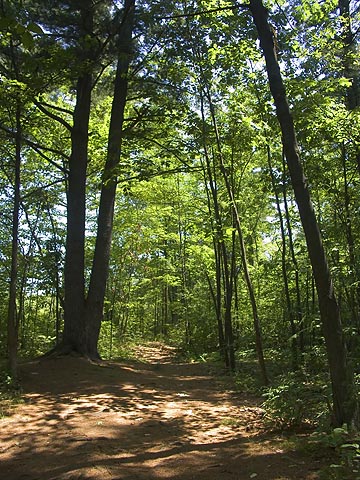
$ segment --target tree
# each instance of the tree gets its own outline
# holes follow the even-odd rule
[[[129,67],[132,51],[132,34],[135,4],[135,0],[125,0],[123,19],[118,28],[117,48],[118,52],[117,65],[110,121],[106,163],[103,174],[98,220],[98,226],[95,249],[88,296],[86,302],[86,330],[87,340],[86,353],[93,357],[97,355],[97,346],[103,312],[104,301],[108,274],[115,200],[117,184],[116,169],[120,161],[124,119],[124,114],[127,96],[128,76]]]
[[[345,344],[342,331],[340,312],[321,237],[305,177],[301,166],[295,130],[287,99],[277,58],[274,35],[268,21],[268,13],[261,0],[251,0],[250,7],[258,33],[261,47],[264,53],[270,88],[274,99],[277,115],[281,128],[283,145],[306,239],[310,259],[314,274],[318,295],[324,335],[326,344],[332,385],[334,424],[338,426],[345,424],[353,426],[357,425],[359,420],[359,412],[352,378],[348,368]]]
[[[85,271],[85,232],[86,210],[86,189],[89,141],[89,126],[91,111],[91,100],[94,83],[94,75],[99,69],[100,53],[104,45],[97,47],[95,30],[98,20],[97,15],[101,15],[91,1],[84,1],[77,4],[78,15],[73,21],[77,28],[77,43],[75,47],[75,55],[81,67],[77,67],[79,75],[76,81],[76,98],[72,126],[60,116],[55,116],[47,106],[37,101],[38,108],[50,117],[59,121],[71,133],[71,150],[67,181],[67,228],[65,269],[64,330],[61,344],[56,347],[54,351],[63,353],[74,351],[94,359],[99,358],[97,346],[102,316],[109,261],[113,212],[117,182],[116,169],[120,159],[124,112],[127,92],[128,72],[131,55],[131,43],[134,12],[134,0],[125,2],[122,17],[115,15],[112,26],[116,31],[112,34],[116,40],[117,63],[109,131],[107,155],[103,175],[98,221],[98,229],[89,289],[86,296]],[[71,24],[67,27],[71,30]]]

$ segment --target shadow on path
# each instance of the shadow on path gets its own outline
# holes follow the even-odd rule
[[[110,362],[103,366],[93,365],[80,358],[68,357],[31,362],[23,365],[21,371],[23,381],[25,404],[18,406],[12,416],[0,420],[0,480],[44,480],[97,479],[101,480],[216,479],[243,480],[253,478],[260,480],[314,480],[320,465],[296,452],[287,452],[282,449],[280,440],[264,431],[261,424],[261,410],[256,403],[256,399],[236,394],[229,389],[229,380],[209,374],[206,364],[174,362],[171,351],[160,352],[156,345],[150,345],[146,362]]]

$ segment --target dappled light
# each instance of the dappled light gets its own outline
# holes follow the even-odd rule
[[[319,466],[315,460],[310,466],[300,453],[287,451],[279,437],[265,432],[262,422],[263,411],[258,405],[256,398],[234,392],[230,377],[209,374],[208,364],[171,362],[171,354],[162,360],[159,349],[153,356],[153,346],[146,351],[147,361],[107,362],[102,366],[92,364],[83,359],[73,357],[49,359],[26,363],[21,367],[25,403],[16,408],[11,416],[1,420],[0,455],[3,477],[9,480],[64,479],[208,479],[217,477],[235,479],[255,478],[266,480],[303,478],[309,480],[315,478],[314,472]],[[303,472],[300,478],[298,471],[301,466]]]
[[[121,0],[0,0],[0,342],[0,480],[214,480],[354,480],[360,480],[360,238],[360,0],[250,0],[243,2],[193,0],[185,2]]]

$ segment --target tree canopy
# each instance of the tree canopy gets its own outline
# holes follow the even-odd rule
[[[317,358],[324,385],[331,385],[333,424],[358,424],[357,390],[360,321],[359,216],[360,147],[359,4],[350,0],[302,0],[237,3],[225,1],[155,2],[137,1],[1,1],[0,6],[0,99],[1,267],[0,348],[15,376],[17,355],[76,352],[91,358],[117,356],[126,342],[160,338],[178,345],[195,357],[217,351],[230,371],[236,371],[245,353],[256,356],[262,384],[275,382],[274,359],[278,359],[280,374],[290,370],[301,376]]]

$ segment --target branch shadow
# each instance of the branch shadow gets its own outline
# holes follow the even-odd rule
[[[219,380],[209,376],[204,366],[197,364],[173,364],[155,365],[136,362],[126,363],[110,362],[104,367],[91,364],[82,359],[62,358],[28,363],[22,366],[21,372],[23,381],[25,404],[10,417],[1,421],[0,454],[1,466],[0,479],[15,480],[38,480],[102,479],[135,480],[169,479],[200,480],[214,478],[244,480],[256,473],[256,480],[295,479],[310,479],[315,465],[310,465],[297,453],[285,452],[280,449],[274,450],[274,439],[261,432],[249,434],[249,427],[259,421],[259,410],[250,399],[225,392],[219,388]],[[233,420],[230,426],[223,420]]]

